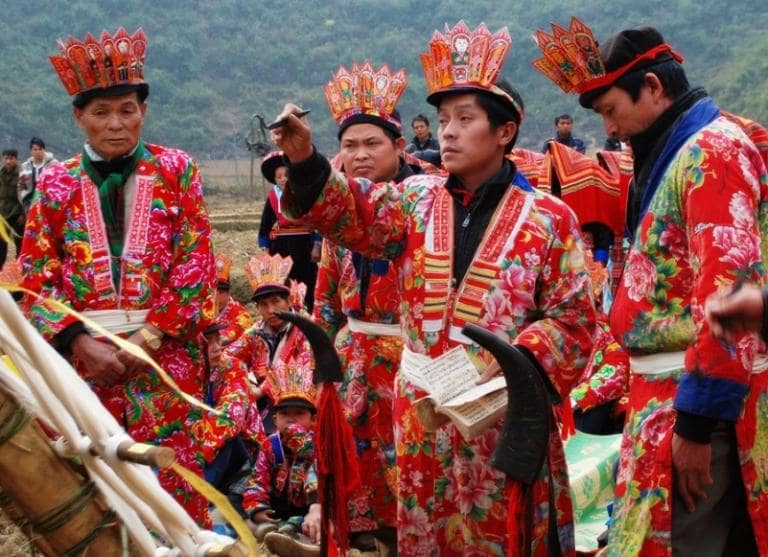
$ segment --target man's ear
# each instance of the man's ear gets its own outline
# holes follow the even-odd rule
[[[649,72],[644,75],[644,84],[648,87],[653,99],[656,100],[666,96],[666,91],[665,93],[664,87],[659,78],[656,74]]]
[[[497,131],[500,132],[499,139],[500,143],[505,146],[511,141],[513,140],[517,132],[518,126],[515,122],[509,120],[508,122],[499,127]]]
[[[83,113],[82,109],[81,109],[74,106],[72,107],[73,113],[73,117],[78,127],[83,128],[81,121],[81,118]]]

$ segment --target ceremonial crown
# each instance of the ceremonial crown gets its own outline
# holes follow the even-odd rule
[[[404,68],[393,74],[386,63],[376,71],[367,59],[361,66],[354,62],[351,70],[341,65],[336,71],[332,79],[325,87],[325,94],[328,106],[334,119],[341,128],[354,116],[367,116],[381,119],[395,127],[399,132],[401,124],[395,108],[407,85],[407,78]]]
[[[267,373],[266,380],[269,384],[268,389],[272,394],[275,402],[275,409],[291,406],[300,406],[314,410],[317,391],[313,381],[314,359],[308,356],[307,358],[298,358],[285,365],[274,366]]]
[[[217,286],[221,289],[228,289],[230,285],[230,276],[232,261],[232,259],[226,255],[216,254],[215,257],[215,266],[217,277]]]
[[[89,33],[82,42],[70,36],[66,42],[58,41],[61,56],[50,56],[49,59],[68,94],[73,95],[100,88],[107,88],[120,85],[137,85],[144,84],[143,69],[147,45],[146,37],[141,27],[130,36],[122,26],[113,36],[106,31],[102,32],[101,39],[97,40]]]
[[[255,298],[271,294],[283,293],[290,294],[290,289],[285,283],[293,263],[291,256],[283,257],[278,254],[270,256],[265,250],[257,255],[253,256],[246,265],[245,270],[250,285],[254,293],[252,298]]]
[[[441,93],[465,89],[486,91],[500,96],[511,103],[522,119],[523,113],[522,107],[507,93],[495,85],[512,42],[508,29],[504,27],[492,35],[483,22],[472,32],[462,19],[451,29],[445,23],[445,31],[441,33],[435,29],[429,45],[429,52],[420,54],[428,91],[427,101],[434,104]]]
[[[650,28],[635,31],[641,40],[632,45],[633,38],[623,36],[630,32],[623,32],[616,36],[609,46],[609,55],[604,59],[590,28],[573,16],[567,30],[557,24],[551,23],[552,35],[538,29],[533,39],[544,55],[531,64],[567,93],[572,92],[582,95],[601,88],[611,86],[618,79],[643,62],[649,62],[666,53],[678,62],[683,62],[683,57],[673,50],[671,46],[663,42],[659,33]]]

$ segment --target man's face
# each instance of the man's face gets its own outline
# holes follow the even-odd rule
[[[275,171],[275,181],[277,186],[282,190],[284,189],[288,182],[288,169],[284,166],[279,166]]]
[[[406,141],[401,137],[393,142],[380,126],[368,123],[362,123],[349,126],[343,133],[340,143],[340,156],[344,171],[351,178],[365,178],[374,182],[391,181],[397,173],[399,166],[399,159]]]
[[[209,363],[212,368],[218,366],[221,361],[222,349],[220,336],[218,331],[205,336],[207,344],[207,354]]]
[[[286,407],[280,409],[275,412],[275,425],[280,433],[284,433],[289,425],[293,423],[297,423],[306,429],[309,430],[314,422],[314,416],[311,411],[305,408],[295,407]]]
[[[608,136],[615,137],[623,141],[648,129],[664,111],[671,101],[654,93],[652,88],[645,85],[641,87],[638,100],[634,103],[628,92],[618,87],[612,87],[596,99],[592,106],[594,111],[602,117],[605,131]]]
[[[128,154],[136,145],[139,140],[147,108],[147,103],[139,103],[136,92],[122,96],[97,98],[91,101],[82,109],[74,108],[74,115],[78,124],[84,131],[88,142],[99,155],[108,161]]]
[[[217,289],[216,298],[217,306],[220,312],[225,306],[228,302],[230,298],[230,291],[227,289]]]
[[[566,119],[560,119],[557,123],[556,127],[557,133],[559,137],[569,137],[571,134],[573,124],[572,120]]]
[[[45,155],[45,149],[35,144],[30,147],[30,154],[33,159],[35,163],[39,164],[43,162]]]
[[[3,155],[3,165],[6,170],[11,171],[17,166],[17,157],[10,155]]]
[[[279,330],[285,322],[274,313],[281,311],[285,312],[290,310],[290,304],[287,297],[277,294],[273,294],[258,299],[256,302],[257,308],[263,320],[274,330]]]
[[[438,110],[439,127],[438,136],[443,166],[451,173],[458,176],[467,185],[473,185],[476,177],[487,177],[495,172],[505,145],[514,137],[516,126],[512,121],[492,131],[486,111],[477,103],[476,95],[471,93],[446,96],[442,101]],[[489,175],[489,169],[494,170]]]
[[[412,128],[414,133],[419,140],[423,141],[427,139],[430,133],[429,126],[421,120],[417,120],[412,124]]]

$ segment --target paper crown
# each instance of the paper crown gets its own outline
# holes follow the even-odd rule
[[[285,284],[289,273],[292,267],[293,261],[290,256],[283,257],[278,254],[270,256],[265,250],[257,255],[253,256],[246,265],[245,270],[250,285],[254,293],[254,297],[272,293],[290,293],[289,287]]]
[[[457,89],[477,89],[487,91],[503,97],[510,102],[522,117],[523,111],[519,105],[511,96],[495,85],[512,42],[508,30],[505,26],[492,35],[483,22],[472,32],[462,19],[451,29],[446,23],[444,32],[435,31],[429,44],[429,52],[420,54],[428,91],[428,102],[432,102],[433,95]]]
[[[232,263],[232,259],[226,255],[216,254],[215,257],[215,265],[218,287],[228,287],[230,284],[230,275]]]
[[[298,310],[304,308],[304,302],[307,290],[307,285],[304,283],[290,278],[289,285],[289,300],[292,307]]]
[[[625,63],[609,71],[600,51],[591,29],[577,18],[572,16],[568,30],[556,24],[551,23],[552,35],[538,29],[534,37],[534,41],[543,53],[542,57],[533,61],[532,65],[567,93],[575,93],[581,95],[600,88],[609,86],[641,62],[653,60],[662,53],[668,53],[680,63],[684,59],[665,42],[629,58]]]
[[[50,56],[49,59],[68,94],[73,95],[94,89],[111,87],[121,85],[136,85],[144,83],[143,69],[147,46],[146,36],[141,28],[137,29],[131,37],[122,26],[112,37],[106,30],[102,32],[101,39],[97,40],[89,33],[82,42],[70,36],[66,42],[58,41],[61,56]]]
[[[402,122],[393,116],[397,103],[405,90],[408,82],[404,68],[393,74],[386,63],[375,71],[370,62],[366,60],[361,66],[354,62],[351,70],[341,65],[336,71],[332,79],[325,87],[326,100],[334,119],[340,127],[352,116],[363,115],[378,117],[400,128]]]
[[[266,380],[269,384],[268,390],[272,393],[274,398],[275,408],[290,406],[299,406],[315,408],[315,401],[317,392],[313,380],[314,359],[310,358],[304,359],[300,358],[282,366],[273,367],[267,373]]]

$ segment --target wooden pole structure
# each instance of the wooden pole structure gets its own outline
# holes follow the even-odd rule
[[[18,510],[15,515],[23,525],[22,529],[45,556],[77,556],[88,548],[88,555],[123,557],[119,520],[103,501],[92,482],[78,473],[63,459],[54,452],[48,439],[35,421],[11,396],[0,389],[0,488]]]

